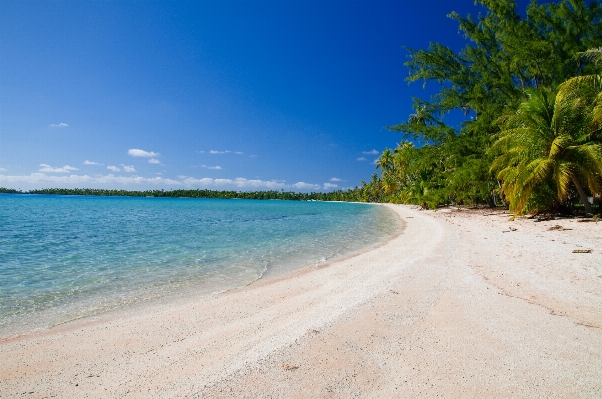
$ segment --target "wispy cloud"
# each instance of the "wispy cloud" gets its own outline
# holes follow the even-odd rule
[[[131,165],[127,166],[129,165],[120,164],[123,168],[124,172],[132,173],[137,171],[133,168],[135,167]]]
[[[329,180],[333,182],[338,182],[342,181],[340,178],[334,177]]]
[[[274,181],[266,181],[255,179],[238,178],[232,179],[224,179],[202,178],[199,179],[191,177],[187,177],[181,181],[187,186],[203,188],[209,188],[230,187],[242,189],[284,189],[292,187],[282,182]]]
[[[321,189],[321,186],[316,184],[312,184],[303,182],[298,182],[294,184],[293,183],[292,187],[297,189],[306,190],[312,189],[317,190]]]
[[[222,154],[229,153],[232,152],[228,150],[222,151],[214,150],[210,150],[209,153],[210,154]]]
[[[160,153],[152,152],[145,151],[140,149],[129,149],[127,154],[133,157],[141,157],[152,158],[156,157],[160,155]]]
[[[364,157],[360,157],[355,159],[358,161],[364,161],[368,160]]]
[[[119,172],[120,170],[121,169],[116,166],[107,166],[107,169],[114,172]]]
[[[219,166],[208,166],[207,169],[216,170],[220,170],[223,169]]]
[[[83,164],[88,165],[103,165],[100,163],[91,161],[87,160],[83,162]]]
[[[362,154],[367,155],[375,155],[380,153],[377,150],[373,149],[369,151],[363,151]]]
[[[47,164],[42,164],[38,165],[40,166],[39,172],[54,173],[68,173],[72,171],[78,170],[78,168],[72,167],[68,165],[61,167],[56,168],[51,166]]]
[[[338,185],[337,184],[325,183],[323,185],[324,189],[329,189],[338,187]]]
[[[60,123],[56,124],[50,124],[49,127],[56,128],[62,128],[69,127],[69,125],[65,123]]]
[[[88,185],[97,184],[120,184],[124,185],[149,184],[164,186],[184,186],[184,183],[175,180],[158,177],[147,178],[136,176],[116,176],[112,174],[93,177],[88,175],[55,176],[42,173],[33,173],[29,175],[13,176],[0,175],[0,183],[15,183],[17,182],[35,184],[52,184],[61,185],[76,184],[80,185],[84,184]]]
[[[238,155],[243,155],[244,153],[245,152],[237,151],[234,153]]]
[[[188,186],[208,187],[221,187],[228,186],[240,188],[260,188],[279,189],[287,187],[284,183],[258,180],[251,180],[243,178],[229,179],[219,179],[205,178],[197,179],[189,177],[181,181]]]
[[[152,158],[148,160],[148,163],[155,164],[159,164],[161,163],[158,159],[154,158]]]
[[[113,174],[92,176],[86,175],[79,175],[59,176],[42,173],[33,173],[28,175],[11,176],[0,174],[0,183],[15,183],[19,182],[32,184],[79,185],[104,185],[117,184],[128,186],[143,184],[148,185],[199,188],[233,188],[243,190],[247,189],[254,190],[259,189],[278,190],[282,189],[297,190],[319,190],[333,188],[327,183],[322,185],[299,182],[292,184],[287,184],[282,181],[267,181],[256,179],[237,178],[231,179],[197,178],[181,175],[176,180],[157,176],[148,178],[137,176],[117,176]],[[117,166],[108,166],[108,170],[119,171]]]
[[[4,172],[8,170],[7,169],[0,167],[0,172]]]

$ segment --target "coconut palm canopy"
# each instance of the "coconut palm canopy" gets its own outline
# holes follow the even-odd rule
[[[503,129],[491,150],[498,155],[490,168],[497,173],[497,178],[503,182],[502,188],[510,203],[510,208],[520,213],[551,207],[556,202],[566,202],[572,189],[576,190],[588,213],[593,212],[585,192],[594,193],[599,191],[602,172],[602,147],[597,139],[600,132],[599,126],[593,122],[593,104],[597,96],[591,86],[583,80],[579,83],[569,81],[561,86],[557,95],[544,89],[528,91],[529,99],[522,103],[515,114],[502,117],[498,120]],[[592,80],[599,89],[600,76],[596,76]]]

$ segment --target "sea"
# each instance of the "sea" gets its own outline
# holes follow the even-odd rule
[[[83,318],[95,317],[142,304],[163,302],[201,294],[218,294],[227,290],[251,284],[257,280],[278,277],[306,267],[314,267],[371,247],[387,240],[401,229],[401,223],[390,209],[377,205],[335,202],[260,200],[75,196],[17,194],[0,194],[0,338],[52,327]]]

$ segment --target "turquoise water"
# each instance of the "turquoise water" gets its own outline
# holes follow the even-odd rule
[[[372,205],[341,203],[283,201],[60,196],[0,194],[0,335],[49,327],[79,318],[97,315],[147,301],[163,300],[190,294],[219,292],[251,283],[259,278],[278,276],[306,266],[333,259],[384,240],[399,228],[399,223],[386,208]]]

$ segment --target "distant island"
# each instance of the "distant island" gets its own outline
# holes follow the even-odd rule
[[[365,191],[358,187],[345,191],[341,190],[324,193],[313,192],[309,193],[302,193],[286,191],[224,191],[200,189],[182,190],[154,190],[138,191],[107,189],[84,189],[76,188],[72,189],[62,188],[53,188],[24,191],[8,188],[0,187],[0,193],[11,194],[35,194],[58,195],[104,196],[152,197],[187,198],[211,198],[234,199],[270,199],[287,200],[310,201],[310,200],[325,201],[366,202],[368,198],[362,193]]]

